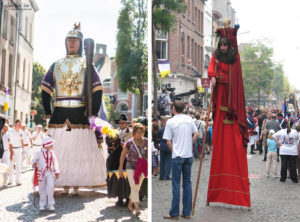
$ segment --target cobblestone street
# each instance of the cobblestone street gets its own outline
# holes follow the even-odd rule
[[[9,186],[8,188],[0,189],[0,214],[1,216],[0,221],[10,222],[21,221],[69,221],[78,221],[82,222],[89,221],[89,222],[96,221],[109,221],[113,222],[120,221],[147,221],[147,199],[144,199],[141,203],[141,214],[140,219],[130,213],[126,207],[116,207],[115,204],[118,198],[108,199],[106,193],[107,193],[106,188],[94,190],[80,190],[79,196],[75,197],[70,194],[66,196],[62,195],[60,190],[55,194],[56,208],[56,212],[50,212],[46,211],[40,213],[38,205],[39,197],[36,198],[36,206],[33,205],[33,190],[31,180],[32,182],[33,171],[30,170],[22,174],[22,178],[23,184],[20,186]]]
[[[200,181],[195,211],[195,215],[189,221],[181,218],[178,220],[182,221],[227,222],[236,221],[240,222],[251,221],[286,221],[293,222],[300,221],[299,208],[300,210],[300,184],[295,184],[288,178],[285,183],[280,182],[278,178],[267,178],[265,175],[265,163],[267,162],[262,161],[263,155],[256,154],[254,155],[248,155],[248,165],[249,171],[251,199],[252,211],[248,212],[248,208],[222,204],[220,203],[211,203],[210,206],[206,206],[206,202],[211,155],[207,155],[207,160],[203,161]],[[153,179],[153,195],[152,216],[152,220],[156,222],[162,221],[167,222],[163,218],[164,215],[169,213],[169,209],[171,205],[172,189],[172,181],[159,181],[158,178]],[[192,168],[192,175],[193,197],[194,194],[198,169],[199,165],[199,161],[194,161]],[[280,163],[278,163],[277,171],[280,172]],[[182,210],[182,203],[180,203],[180,210]]]

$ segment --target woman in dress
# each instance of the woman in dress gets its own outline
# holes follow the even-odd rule
[[[126,171],[131,191],[129,198],[129,202],[128,207],[131,212],[134,212],[132,205],[134,205],[137,217],[140,215],[139,200],[139,191],[144,178],[147,176],[147,150],[148,142],[146,138],[144,137],[145,129],[143,125],[139,123],[133,125],[132,138],[127,141],[123,148],[120,159],[120,163],[119,172],[121,177],[123,177],[123,164],[126,156],[127,160],[126,167]]]

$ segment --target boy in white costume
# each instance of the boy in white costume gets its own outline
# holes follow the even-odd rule
[[[39,185],[39,191],[40,201],[39,203],[40,207],[40,211],[45,210],[47,205],[47,198],[48,200],[48,210],[53,211],[55,210],[54,206],[55,202],[54,197],[54,178],[57,179],[59,175],[59,169],[57,159],[53,151],[51,150],[55,141],[51,137],[47,137],[43,139],[43,146],[35,155],[34,159],[32,160],[33,168],[36,168],[34,177],[37,177]]]

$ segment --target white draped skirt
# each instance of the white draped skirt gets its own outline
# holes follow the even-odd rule
[[[106,163],[107,151],[106,147],[99,149],[97,143],[95,135],[90,129],[71,129],[71,131],[66,131],[67,127],[62,128],[49,128],[49,134],[55,141],[53,146],[53,150],[58,160],[60,173],[59,177],[55,182],[55,187],[70,186],[76,186],[85,187],[106,185],[106,177],[107,173],[106,168]]]

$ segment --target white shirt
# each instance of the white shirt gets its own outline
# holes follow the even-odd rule
[[[206,125],[204,121],[200,120],[196,120],[195,123],[196,127],[198,132],[200,133],[199,138],[203,138],[202,139],[204,138],[205,129],[205,125]]]
[[[279,140],[282,145],[279,150],[280,151],[280,155],[298,155],[298,150],[297,148],[299,140],[299,135],[296,130],[292,129],[291,130],[291,131],[288,136],[287,133],[287,129],[282,129],[273,135],[273,137]]]
[[[31,134],[27,129],[24,131],[22,130],[23,141],[25,145],[26,144],[29,145],[30,143]]]
[[[32,160],[32,164],[37,163],[37,165],[38,171],[37,169],[38,179],[39,181],[43,180],[45,174],[47,170],[50,170],[53,174],[58,173],[59,173],[59,168],[56,156],[52,150],[49,150],[49,151],[43,148],[41,148],[40,151],[36,152],[34,159]],[[48,169],[46,168],[49,167]]]
[[[22,139],[22,134],[20,128],[19,131],[16,131],[15,128],[11,129],[9,132],[10,136],[10,140],[9,144],[12,144],[13,148],[17,147],[21,147],[22,145],[21,141]]]
[[[9,148],[10,135],[7,131],[2,137],[3,145],[5,151],[10,149]]]
[[[38,136],[37,136],[35,140],[33,140],[33,145],[42,146],[43,142],[43,138],[46,136],[44,134],[41,130]],[[34,133],[33,131],[32,138],[33,138],[37,135],[37,131],[35,131]]]
[[[167,121],[163,137],[163,139],[170,140],[172,140],[172,147],[173,145],[172,154],[172,158],[180,157],[183,158],[189,158],[193,156],[192,152],[193,146],[192,141],[192,137],[193,133],[197,132],[197,129],[193,120],[191,117],[184,114],[177,114],[172,118]]]

